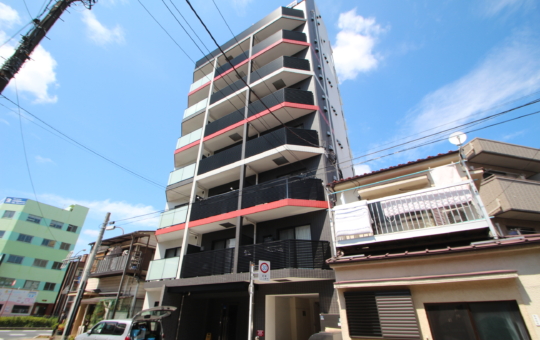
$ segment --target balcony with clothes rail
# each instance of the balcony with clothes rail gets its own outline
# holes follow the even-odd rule
[[[271,262],[272,270],[287,269],[310,269],[314,270],[321,269],[330,269],[325,260],[331,257],[329,241],[294,240],[291,239],[239,246],[238,273],[248,273],[250,261],[256,263],[260,260],[267,260]],[[234,266],[234,248],[222,249],[198,252],[184,255],[183,266],[181,273],[181,278],[189,278],[231,274]],[[151,261],[147,281],[174,279],[178,268],[179,257]]]
[[[394,195],[372,200],[366,200],[340,205],[333,208],[337,246],[341,247],[366,244],[450,233],[469,230],[489,228],[490,224],[487,217],[483,214],[479,204],[469,181],[454,184],[413,191],[409,193]]]
[[[241,160],[242,145],[238,144],[201,160],[199,164],[197,181],[202,187],[211,188],[237,180],[239,175],[238,169],[242,164],[249,165],[245,176],[252,175],[273,169],[285,164],[292,163],[323,154],[325,150],[319,146],[319,140],[317,131],[286,127],[265,134],[246,142],[245,159]]]

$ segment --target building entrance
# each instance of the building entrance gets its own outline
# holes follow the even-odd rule
[[[266,301],[265,340],[307,340],[311,335],[320,331],[319,311],[319,298],[318,294],[300,294],[298,295],[270,295],[266,296]]]

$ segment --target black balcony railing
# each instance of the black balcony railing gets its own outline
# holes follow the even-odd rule
[[[283,88],[262,98],[262,99],[249,104],[248,109],[248,118],[263,111],[274,106],[284,102],[288,102],[301,104],[314,105],[314,99],[312,91],[307,91],[289,88]]]
[[[245,76],[241,79],[239,79],[233,83],[219,91],[216,92],[211,95],[210,100],[210,104],[212,104],[238,91],[242,89],[246,86],[245,83],[247,81],[247,77]]]
[[[295,145],[315,147],[319,147],[318,134],[316,130],[309,130],[294,128],[283,128],[269,133],[265,134],[258,138],[248,141],[246,145],[246,158],[250,157],[286,144]]]
[[[197,220],[213,216],[218,215],[237,210],[238,204],[238,200],[239,190],[234,191],[219,195],[210,197],[206,199],[194,202],[192,205],[192,208],[190,217],[190,221]]]
[[[292,199],[313,200],[324,201],[325,199],[322,180],[315,178],[304,178],[299,176],[295,176],[275,181],[271,181],[257,185],[248,187],[243,189],[242,200],[242,209],[247,208],[262,204],[278,201],[284,199]]]
[[[205,127],[205,137],[223,129],[244,119],[244,108],[235,111],[229,114],[210,123]]]
[[[248,116],[250,117],[265,110],[267,108],[271,108],[283,102],[288,102],[301,104],[314,105],[314,99],[312,91],[307,91],[289,88],[284,88],[262,98],[262,99],[248,105]],[[208,124],[205,129],[205,137],[223,129],[242,120],[244,117],[244,107]]]
[[[230,273],[232,272],[234,260],[234,248],[227,249],[224,249],[208,251],[184,255],[181,278],[186,278],[202,276],[220,275]]]
[[[258,138],[251,140],[246,143],[246,158],[250,157],[286,144],[316,147],[319,146],[317,130],[308,130],[293,128],[284,128],[265,134]],[[199,163],[198,175],[205,173],[235,162],[241,159],[241,151],[242,145],[240,144],[203,159]]]
[[[309,60],[291,57],[282,56],[263,66],[257,70],[251,73],[250,83],[253,83],[258,80],[261,79],[283,67],[288,68],[310,71],[310,65]],[[240,79],[230,85],[217,92],[212,94],[210,100],[210,105],[244,88],[246,84]],[[246,76],[242,79],[246,80]]]
[[[258,53],[273,44],[282,39],[292,40],[306,42],[307,40],[305,33],[301,32],[285,30],[283,30],[275,33],[258,44],[252,48],[252,56]]]
[[[235,162],[241,160],[241,145],[237,145],[225,150],[220,152],[209,157],[202,159],[199,163],[198,173],[199,175],[218,168]]]
[[[282,56],[263,66],[257,70],[251,73],[250,79],[250,83],[253,83],[261,79],[283,67],[287,68],[303,70],[310,71],[310,64],[308,60],[304,59],[296,58],[292,57]]]
[[[239,55],[229,61],[231,63],[227,62],[223,65],[217,68],[214,76],[216,77],[223,73],[232,68],[231,64],[234,66],[236,66],[247,59],[248,59],[249,55],[249,51],[245,51]]]
[[[238,272],[249,272],[249,265],[250,261],[256,263],[260,260],[265,260],[270,261],[272,270],[291,268],[314,269],[330,269],[325,260],[331,257],[330,250],[330,246],[328,241],[292,240],[283,240],[260,244],[241,246],[239,249],[238,268]]]

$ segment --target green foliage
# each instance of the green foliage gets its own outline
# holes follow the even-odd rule
[[[0,327],[23,327],[27,328],[44,327],[56,328],[58,325],[58,319],[56,318],[37,317],[29,316],[18,316],[14,317],[0,317]]]
[[[105,319],[107,309],[111,310],[114,306],[114,300],[110,299],[112,300],[104,300],[99,302],[96,306],[90,320],[90,325],[94,325],[101,321],[101,320]]]

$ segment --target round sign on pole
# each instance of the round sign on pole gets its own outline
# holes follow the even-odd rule
[[[259,265],[258,280],[261,281],[266,282],[270,282],[270,269],[271,271],[270,261],[260,260],[259,261]]]

